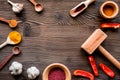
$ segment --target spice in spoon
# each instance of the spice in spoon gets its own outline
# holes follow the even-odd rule
[[[18,22],[16,20],[12,19],[13,20],[8,20],[2,17],[0,17],[0,21],[2,21],[9,24],[9,27],[14,28],[17,26]]]
[[[14,45],[20,43],[22,38],[21,34],[20,33],[16,31],[11,31],[13,32],[10,32],[8,36],[6,41],[2,44],[0,45],[0,49],[1,48],[7,45],[8,44]]]
[[[95,0],[88,0],[84,1],[80,3],[76,6],[70,10],[70,15],[73,17],[75,17],[87,8],[89,4],[93,3]]]
[[[13,28],[17,26],[17,21],[15,20],[9,20],[9,25],[12,29]]]
[[[16,31],[11,31],[13,32],[9,33],[9,35],[8,35],[11,41],[12,41],[16,44],[18,44],[21,40],[21,34]]]

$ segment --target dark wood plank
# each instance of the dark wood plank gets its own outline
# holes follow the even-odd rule
[[[69,10],[75,6],[83,0],[36,0],[45,6],[43,7],[45,8],[43,12],[39,14],[35,12],[32,4],[30,4],[28,0],[22,0],[18,1],[14,0],[11,1],[24,3],[25,8],[23,12],[19,15],[15,15],[11,10],[11,6],[4,0],[0,0],[0,16],[2,16],[8,19],[16,19],[23,22],[19,24],[17,28],[13,29],[10,29],[7,24],[0,22],[0,43],[3,43],[6,39],[8,33],[14,30],[15,30],[19,31],[22,35],[23,37],[22,42],[18,45],[20,46],[22,50],[22,54],[13,58],[12,59],[0,72],[0,80],[28,80],[26,70],[31,66],[36,66],[41,72],[40,76],[35,80],[42,80],[42,73],[45,67],[52,63],[57,62],[65,64],[70,70],[72,75],[75,69],[82,69],[90,72],[93,73],[88,60],[87,57],[87,53],[83,51],[80,47],[83,42],[88,38],[95,29],[100,28],[100,24],[107,21],[100,17],[99,10],[99,8],[102,3],[107,0],[101,0],[97,1],[88,7],[85,11],[75,18],[71,18],[69,14]],[[114,66],[97,50],[92,54],[96,57],[95,58],[99,72],[99,76],[94,78],[96,79],[94,80],[119,80],[120,78],[120,73],[118,69]],[[119,29],[117,30],[104,30],[104,31],[108,36],[108,37],[102,44],[116,59],[120,61],[120,31]],[[10,75],[10,73],[8,70],[10,65],[13,61],[17,61],[22,63],[24,67],[24,71],[23,71],[22,75],[14,77]],[[115,73],[116,75],[114,79],[109,78],[99,67],[99,63],[104,63],[110,67]],[[1,49],[0,50],[0,62],[6,56],[11,53],[11,50],[13,46],[7,45],[7,46]],[[72,80],[89,80],[87,79],[82,77],[78,77],[72,76]],[[111,20],[111,22],[119,22],[120,24],[120,12],[116,19]],[[113,0],[117,2],[120,7],[120,1],[118,0]]]

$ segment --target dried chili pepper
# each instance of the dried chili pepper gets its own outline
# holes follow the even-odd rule
[[[100,67],[109,77],[114,78],[115,74],[109,67],[102,63],[99,64]]]
[[[81,76],[91,79],[89,80],[94,80],[94,76],[89,72],[82,70],[75,70],[73,74],[76,76]]]
[[[116,28],[114,29],[120,28],[120,24],[118,23],[102,23],[101,26],[101,28]]]
[[[90,62],[92,68],[95,76],[98,76],[98,70],[96,64],[96,63],[93,56],[88,56],[88,58]]]

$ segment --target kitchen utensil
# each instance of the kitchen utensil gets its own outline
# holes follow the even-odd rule
[[[106,19],[112,19],[116,17],[119,12],[119,8],[117,4],[118,3],[116,3],[113,1],[105,1],[101,6],[99,11],[100,11],[101,16]]]
[[[41,12],[43,10],[43,6],[39,3],[35,2],[35,0],[29,0],[34,6],[35,11],[37,12]]]
[[[21,54],[19,53],[21,52],[19,47],[17,46],[16,46],[12,48],[12,53],[8,55],[8,56],[4,58],[0,64],[0,70],[4,67],[9,60],[15,55]]]
[[[16,20],[12,19],[13,20],[8,20],[2,17],[0,17],[0,21],[2,21],[9,24],[9,27],[14,28],[17,26],[18,22]]]
[[[119,69],[120,69],[120,65],[119,61],[118,61],[106,50],[101,46],[100,45],[107,37],[107,36],[102,30],[98,29],[96,29],[90,37],[82,44],[81,48],[85,50],[88,54],[92,54],[96,49],[97,47],[105,57]]]
[[[12,32],[10,32],[8,36],[6,41],[2,44],[1,43],[0,48],[4,47],[5,45],[10,44],[14,45],[20,43],[21,39],[21,34],[20,33],[16,31],[12,31]],[[13,32],[15,32],[19,35],[20,39],[19,41],[15,42],[14,42],[10,39],[10,35],[14,33]],[[14,34],[12,37],[16,38],[16,36]]]
[[[80,3],[76,6],[70,10],[70,15],[73,17],[75,17],[87,8],[89,4],[90,4],[96,0],[87,0],[85,1],[84,1]]]
[[[64,80],[71,80],[71,74],[68,68],[64,65],[60,63],[54,63],[52,64],[51,64],[45,68],[45,69],[42,76],[42,80],[48,80],[48,76],[51,69],[56,68],[61,68],[65,73],[66,79]]]

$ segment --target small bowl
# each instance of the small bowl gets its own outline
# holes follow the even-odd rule
[[[63,70],[65,73],[66,79],[64,80],[71,80],[71,74],[68,68],[64,65],[60,63],[55,63],[51,64],[45,68],[44,72],[43,70],[42,80],[48,80],[48,76],[51,69],[55,68],[59,68]]]
[[[103,3],[100,8],[100,13],[103,18],[107,19],[111,19],[116,17],[119,12],[119,8],[117,4],[118,3],[116,3],[113,1],[107,1]]]

